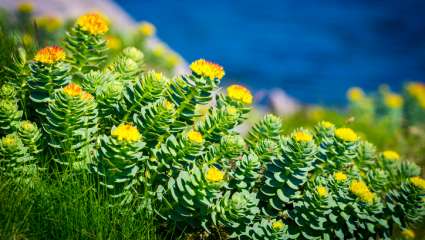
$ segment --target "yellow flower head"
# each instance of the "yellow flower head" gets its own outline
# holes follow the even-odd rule
[[[113,35],[107,35],[106,37],[105,35],[106,43],[108,48],[114,50],[118,50],[120,49],[122,45],[121,40],[117,37]]]
[[[351,142],[358,140],[358,136],[357,135],[352,129],[348,128],[339,128],[335,130],[335,133],[336,137],[344,141]]]
[[[23,3],[22,3],[17,6],[17,10],[22,13],[26,13],[27,14],[32,12],[33,10],[33,4],[30,2],[25,2]]]
[[[53,16],[43,16],[36,18],[35,22],[39,27],[43,28],[48,32],[53,32],[57,30],[62,26],[62,22],[60,18]]]
[[[215,167],[213,166],[214,167],[210,167],[206,172],[206,173],[205,177],[207,181],[212,182],[219,182],[223,180],[224,178],[224,173]]]
[[[181,57],[174,53],[170,53],[165,56],[167,58],[165,59],[168,64],[172,66],[175,66],[181,63]]]
[[[313,140],[313,136],[307,132],[303,131],[299,130],[301,131],[297,131],[293,134],[293,138],[298,142],[309,142]]]
[[[382,154],[385,159],[392,160],[398,160],[400,159],[400,155],[397,152],[389,150],[387,150],[382,153]]]
[[[200,144],[201,142],[202,144],[203,138],[203,137],[201,133],[197,131],[193,130],[191,130],[187,133],[187,137],[191,142]]]
[[[138,28],[139,34],[140,32],[143,36],[148,37],[155,35],[156,30],[155,26],[151,23],[145,21],[141,23]]]
[[[409,239],[414,239],[416,235],[415,232],[411,229],[407,228],[405,229],[401,232],[401,233],[404,238]]]
[[[423,189],[421,190],[425,190],[425,179],[422,178],[418,176],[414,176],[416,177],[412,177],[409,179],[411,184],[412,184],[418,188]]]
[[[17,141],[17,139],[16,135],[15,135],[9,134],[11,135],[8,135],[3,138],[2,139],[2,143],[3,145],[8,147],[16,145]]]
[[[25,130],[27,131],[31,131],[35,128],[34,124],[29,121],[25,120],[26,121],[22,121],[20,124],[20,127]]]
[[[334,174],[334,178],[335,180],[340,182],[348,180],[347,179],[347,175],[340,171],[339,171]]]
[[[36,54],[34,58],[34,61],[39,62],[46,64],[52,64],[65,59],[65,53],[63,49],[57,46],[50,46],[39,50]]]
[[[283,229],[285,225],[282,220],[277,220],[279,221],[274,221],[272,224],[272,228],[275,230],[279,231]]]
[[[90,94],[90,93],[83,91],[81,95],[81,99],[86,100],[90,100],[94,99],[93,95]]]
[[[76,24],[83,30],[93,35],[100,35],[105,33],[109,30],[107,22],[107,20],[105,17],[98,13],[88,13],[86,14],[81,16],[77,19]]]
[[[175,110],[174,109],[174,104],[171,102],[167,100],[165,100],[163,104],[164,108],[169,111]]]
[[[321,121],[320,125],[321,123],[321,127],[322,125],[324,128],[328,128],[329,129],[334,127],[334,124],[328,121]]]
[[[228,114],[233,116],[237,114],[238,110],[234,107],[232,106],[230,106],[226,108],[226,110]]]
[[[386,106],[390,108],[397,109],[403,106],[403,100],[402,96],[398,95],[399,94],[389,93],[391,94],[387,94],[384,98],[384,102]]]
[[[215,63],[202,59],[198,59],[190,64],[190,68],[192,72],[198,75],[203,77],[207,77],[211,79],[215,79],[216,78],[220,80],[222,79],[225,74],[223,67]]]
[[[375,197],[373,193],[371,192],[367,186],[363,181],[355,180],[351,182],[350,187],[350,191],[355,195],[361,199],[363,201],[369,204],[373,203]]]
[[[365,96],[363,90],[361,88],[355,87],[351,87],[347,92],[347,97],[350,101],[354,101],[354,102],[362,100]]]
[[[406,87],[407,93],[412,96],[417,97],[423,95],[425,95],[425,84],[418,82],[410,82]]]
[[[83,92],[82,88],[78,85],[73,83],[69,83],[66,87],[63,88],[64,93],[69,96],[72,97],[81,96],[81,95]]]
[[[227,88],[227,93],[228,95],[231,99],[239,101],[248,105],[253,103],[253,97],[251,93],[248,89],[243,86],[234,84],[228,87]]]
[[[157,46],[156,44],[152,50],[152,54],[156,57],[161,57],[165,54],[166,50],[166,47],[162,44],[157,44]]]
[[[120,124],[119,126],[112,130],[111,135],[121,141],[134,142],[138,141],[141,139],[141,135],[136,127],[133,126],[129,124]]]
[[[321,197],[326,197],[328,194],[327,188],[323,186],[318,186],[317,188],[316,186],[316,191],[320,198]]]

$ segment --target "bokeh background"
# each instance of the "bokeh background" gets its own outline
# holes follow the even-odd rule
[[[269,0],[260,1],[224,0],[205,1],[193,0],[164,1],[150,0],[113,0],[137,20],[146,20],[156,24],[158,36],[179,53],[189,62],[203,56],[224,65],[227,78],[225,83],[240,82],[257,91],[271,89],[276,87],[284,89],[289,95],[305,103],[324,104],[331,106],[340,106],[345,104],[345,91],[352,86],[359,86],[366,90],[375,90],[379,84],[388,83],[394,90],[398,90],[405,80],[423,80],[425,75],[425,1],[418,0],[402,1],[397,0],[377,1],[363,0],[323,1]]]

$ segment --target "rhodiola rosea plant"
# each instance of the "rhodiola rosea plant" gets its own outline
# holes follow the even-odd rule
[[[174,225],[187,232],[202,232],[199,237],[206,236],[213,231],[223,233],[223,238],[250,239],[382,239],[401,233],[406,239],[413,235],[411,228],[425,216],[425,180],[419,177],[421,169],[390,150],[379,152],[372,144],[361,138],[350,128],[334,126],[331,122],[322,121],[313,129],[296,129],[289,135],[281,135],[281,119],[268,114],[250,130],[247,136],[242,136],[234,129],[247,118],[253,98],[249,90],[241,85],[230,85],[224,93],[218,88],[225,71],[220,65],[201,59],[190,64],[191,73],[169,79],[160,73],[146,70],[143,64],[143,54],[135,48],[126,48],[110,63],[106,62],[108,51],[103,38],[109,27],[101,15],[91,13],[80,17],[68,33],[63,48],[54,46],[42,48],[25,66],[20,59],[15,78],[3,81],[0,91],[0,128],[2,136],[0,143],[0,160],[1,174],[15,180],[17,184],[33,184],[29,179],[47,172],[57,175],[64,171],[89,172],[93,183],[118,200],[114,208],[123,207],[137,200],[145,202],[144,210],[155,212],[164,225]],[[197,110],[201,106],[210,106],[207,114],[199,114]],[[28,70],[25,76],[19,72]]]

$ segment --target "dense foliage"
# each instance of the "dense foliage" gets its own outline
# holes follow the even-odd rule
[[[245,138],[234,129],[247,118],[253,98],[249,90],[239,85],[230,85],[224,93],[218,88],[225,71],[220,65],[201,59],[190,64],[191,74],[169,78],[158,72],[143,70],[143,55],[138,49],[130,47],[119,53],[108,63],[108,50],[103,36],[109,29],[101,14],[90,13],[79,18],[65,37],[64,48],[53,46],[40,49],[30,61],[21,57],[10,70],[14,73],[15,79],[2,79],[0,107],[0,174],[20,185],[37,185],[37,178],[55,178],[68,171],[77,176],[87,173],[100,199],[105,193],[118,201],[110,209],[124,209],[129,206],[159,216],[158,222],[167,226],[177,226],[177,230],[192,233],[201,232],[198,238],[219,232],[223,238],[248,239],[387,239],[401,232],[404,237],[410,237],[412,227],[425,216],[425,180],[419,177],[421,169],[413,163],[405,161],[398,153],[389,150],[381,152],[349,128],[321,120],[312,130],[297,128],[287,135],[281,134],[281,118],[268,114],[250,130]],[[204,114],[199,114],[195,109],[207,105],[210,109]]]

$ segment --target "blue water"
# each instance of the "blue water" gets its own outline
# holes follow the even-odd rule
[[[382,1],[351,0],[317,1],[275,0],[252,1],[246,0],[216,0],[212,1],[186,0],[161,1],[157,0],[115,0],[137,20],[146,20],[156,24],[158,31],[158,35],[190,62],[201,57],[215,61],[225,67],[226,73],[225,83],[237,82],[242,83],[255,90],[270,89],[276,87],[282,88],[290,95],[307,103],[320,103],[332,105],[339,105],[345,102],[345,91],[352,85],[360,86],[368,90],[372,90],[382,83],[387,83],[397,90],[406,79],[425,80],[425,0],[411,1],[390,0]]]

